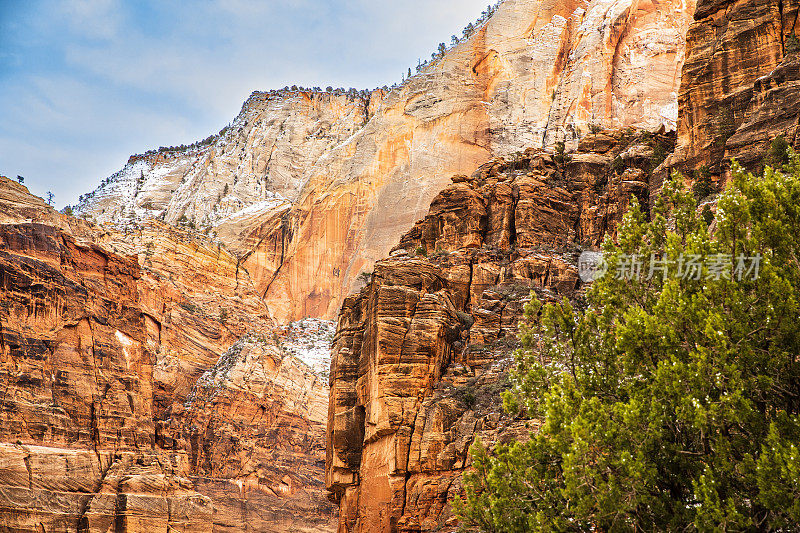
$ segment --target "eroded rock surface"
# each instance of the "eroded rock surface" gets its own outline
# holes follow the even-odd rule
[[[677,93],[684,52],[684,37],[694,9],[694,0],[667,0],[656,2],[594,0],[588,1],[505,0],[478,31],[400,86],[386,91],[346,95],[293,91],[252,94],[228,131],[205,146],[135,157],[78,207],[102,223],[124,217],[162,216],[168,223],[184,222],[211,228],[243,262],[277,319],[283,321],[310,316],[334,318],[344,297],[359,284],[358,276],[387,254],[398,238],[426,213],[432,199],[445,187],[453,174],[467,173],[494,156],[506,156],[531,146],[550,147],[562,139],[571,148],[593,125],[672,130],[677,119]]]
[[[269,310],[261,298],[247,271],[236,257],[220,245],[213,244],[200,235],[155,221],[151,221],[123,232],[111,231],[97,238],[103,245],[126,255],[134,256],[140,265],[141,274],[137,284],[141,307],[146,325],[146,343],[157,359],[154,372],[156,415],[159,419],[174,404],[182,404],[200,375],[214,365],[219,357],[238,339],[247,333],[267,334],[274,329]]]
[[[761,158],[773,137],[783,133],[794,143],[797,121],[797,62],[789,61],[779,67],[786,55],[790,34],[797,32],[798,4],[797,0],[700,0],[697,4],[694,20],[687,34],[686,59],[683,69],[679,99],[678,148],[670,163],[684,170],[693,170],[705,166],[714,174],[723,173],[730,157],[738,157],[751,167]]]
[[[159,445],[163,448],[184,451],[189,458],[191,470],[205,489],[217,502],[233,495],[225,494],[236,488],[242,507],[219,505],[216,521],[235,531],[329,531],[332,510],[326,499],[321,475],[324,454],[327,390],[323,378],[293,356],[279,347],[274,339],[251,335],[238,341],[197,381],[184,405],[173,407],[169,417],[158,426]],[[211,480],[235,480],[238,485],[226,484],[215,488]]]
[[[787,56],[772,72],[754,82],[753,96],[747,108],[742,123],[733,135],[726,142],[725,159],[734,158],[746,168],[757,172],[773,140],[780,136],[796,149],[800,147],[800,138],[798,134],[800,127],[800,55]]]
[[[107,231],[57,213],[21,186],[0,176],[0,248],[0,529],[11,532],[76,531],[86,532],[219,531],[331,531],[335,526],[335,509],[324,495],[324,422],[327,393],[322,376],[281,346],[280,338],[266,308],[234,256],[185,233],[155,224],[125,235]],[[261,340],[246,359],[220,355],[244,333]]]
[[[581,249],[599,245],[606,234],[613,235],[632,196],[647,207],[650,173],[671,149],[674,137],[605,130],[586,139],[571,158],[532,149],[511,161],[492,160],[470,176],[459,176],[433,200],[428,215],[405,234],[389,258],[376,263],[370,279],[358,294],[346,298],[340,314],[331,367],[326,482],[332,498],[340,504],[340,532],[394,531],[411,532],[456,529],[449,503],[461,489],[461,472],[469,466],[468,447],[479,436],[486,444],[527,435],[526,421],[510,419],[500,409],[499,392],[508,386],[508,370],[524,305],[532,289],[546,299],[574,297],[582,290],[575,262]]]

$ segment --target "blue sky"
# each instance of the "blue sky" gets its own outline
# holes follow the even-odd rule
[[[480,14],[489,0],[404,0],[400,2],[367,1],[281,0],[127,1],[115,0],[0,0],[0,175],[25,177],[25,184],[38,196],[52,190],[58,207],[77,201],[77,196],[94,188],[100,180],[121,168],[129,155],[162,145],[176,145],[202,139],[231,121],[250,92],[292,85],[370,88],[399,81],[401,74],[424,58]]]

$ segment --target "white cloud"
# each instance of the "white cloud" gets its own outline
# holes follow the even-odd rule
[[[87,38],[111,40],[118,37],[123,18],[120,3],[116,0],[70,0],[60,4],[60,14],[68,23],[72,31]]]

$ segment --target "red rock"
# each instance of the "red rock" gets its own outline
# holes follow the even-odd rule
[[[331,367],[327,438],[326,486],[340,509],[339,532],[397,531],[406,532],[433,531],[455,527],[450,502],[461,489],[461,474],[469,465],[468,448],[478,435],[486,443],[526,436],[525,422],[512,420],[501,412],[498,393],[506,387],[512,351],[517,347],[516,331],[532,288],[546,299],[576,296],[581,287],[575,263],[582,244],[597,246],[605,234],[613,234],[632,193],[646,206],[654,154],[651,145],[662,143],[669,147],[670,137],[647,137],[610,131],[582,145],[571,161],[533,150],[509,163],[497,159],[481,167],[469,180],[459,176],[433,200],[428,214],[403,236],[390,257],[377,263],[368,284],[358,294],[347,297],[340,314]],[[600,145],[602,153],[589,151]]]

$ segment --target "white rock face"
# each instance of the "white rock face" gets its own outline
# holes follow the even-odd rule
[[[278,320],[293,320],[308,316],[334,318],[345,295],[358,285],[358,275],[387,253],[402,233],[426,213],[431,200],[455,174],[469,173],[492,157],[563,141],[569,147],[593,125],[674,130],[685,34],[694,12],[694,0],[505,0],[490,19],[471,36],[398,88],[349,97],[320,93],[253,93],[229,130],[209,147],[133,159],[77,209],[101,222],[158,215],[170,222],[185,220],[210,227],[242,260]]]
[[[305,363],[316,373],[327,377],[330,367],[332,343],[336,330],[336,322],[311,318],[307,318],[286,325],[279,328],[280,347],[286,352],[291,354]]]
[[[132,156],[123,169],[109,178],[96,190],[81,201],[77,211],[91,216],[99,223],[115,223],[161,217],[170,224],[184,220],[200,226],[221,224],[244,209],[267,202],[277,205],[296,199],[306,179],[306,171],[325,153],[360,129],[366,121],[369,95],[336,95],[324,93],[299,93],[256,92],[250,96],[230,126],[205,146]],[[239,215],[244,217],[253,215],[252,210]]]

